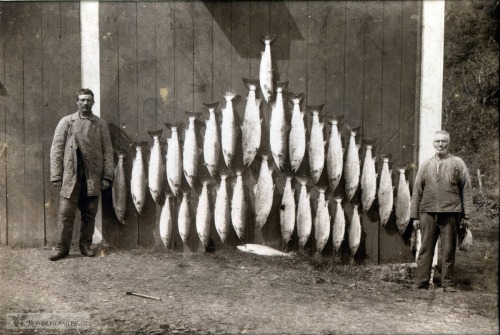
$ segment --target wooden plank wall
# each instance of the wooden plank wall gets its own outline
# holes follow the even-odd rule
[[[375,155],[380,152],[391,153],[395,163],[415,163],[416,124],[418,81],[420,3],[410,1],[251,1],[192,2],[179,0],[166,2],[101,2],[99,8],[101,87],[101,115],[109,124],[115,151],[126,153],[125,170],[129,177],[135,152],[132,142],[152,141],[146,130],[163,129],[163,142],[171,133],[163,126],[166,121],[188,123],[184,111],[203,112],[202,103],[217,101],[224,107],[224,91],[234,90],[240,95],[234,102],[237,122],[243,119],[247,90],[241,78],[258,78],[263,36],[269,34],[278,36],[272,45],[274,79],[289,81],[288,92],[307,94],[301,106],[324,104],[323,117],[344,114],[346,122],[341,129],[343,145],[347,147],[349,138],[346,126],[363,128],[357,138],[359,145],[366,138],[376,139]],[[52,189],[49,177],[49,152],[54,129],[59,119],[74,110],[74,95],[80,84],[79,4],[70,2],[42,2],[38,3],[0,3],[0,80],[10,96],[0,101],[0,244],[52,245],[55,240],[58,194]],[[143,214],[138,215],[130,198],[125,225],[120,225],[114,216],[110,191],[103,195],[103,236],[111,246],[122,248],[160,246],[157,226],[161,207],[155,204],[149,194]],[[394,218],[384,227],[380,227],[375,206],[362,216],[363,236],[358,261],[370,263],[404,261],[411,260],[408,241],[396,232]],[[274,178],[276,185],[271,215],[261,232],[256,229],[254,223],[252,186],[256,183],[260,161],[258,157],[249,169],[244,171],[246,197],[249,204],[245,242],[265,243],[280,248],[295,249],[297,235],[287,247],[281,244],[278,213],[286,177],[275,169]],[[205,250],[200,245],[193,221],[189,243],[184,246],[175,226],[171,249],[198,252]],[[272,110],[269,104],[263,102],[261,109],[263,121],[262,148],[269,150],[269,121]],[[191,216],[195,216],[200,184],[190,195]],[[221,244],[212,222],[212,238],[217,248]],[[197,124],[200,147],[204,130],[203,121]],[[317,193],[311,183],[313,213],[316,208]],[[172,200],[172,213],[177,214],[181,199]],[[240,243],[232,230],[229,245]],[[348,220],[352,212],[351,204],[344,204]],[[216,182],[211,188],[211,204],[215,199]],[[332,255],[331,240],[323,254]],[[416,171],[408,171],[406,178],[413,180]],[[241,155],[235,158],[236,168],[241,167]],[[335,194],[343,197],[342,182]],[[346,247],[338,256],[345,262]],[[306,248],[314,252],[313,238]],[[200,165],[200,176],[207,173],[204,166]],[[150,150],[145,150],[144,159],[148,162]],[[306,125],[310,128],[310,115],[305,116]],[[360,157],[364,158],[365,148],[361,144]],[[309,171],[305,161],[300,172]],[[393,173],[394,186],[400,178]],[[329,129],[325,126],[324,135],[328,139]]]
[[[81,78],[80,65],[80,34],[79,3],[41,2],[11,3],[0,3],[0,79],[9,96],[2,98],[0,107],[0,244],[33,246],[54,245],[56,236],[58,192],[51,187],[49,166],[49,153],[55,127],[60,118],[75,111],[75,94],[80,87]],[[77,226],[75,235],[79,236]]]

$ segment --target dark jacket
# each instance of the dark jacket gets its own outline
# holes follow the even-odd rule
[[[87,181],[87,190],[88,196],[96,196],[100,194],[101,182],[104,179],[113,182],[113,170],[114,166],[112,145],[110,135],[107,124],[104,120],[93,114],[86,118],[81,118],[78,112],[62,118],[56,128],[55,133],[50,152],[50,177],[51,181],[62,181],[61,196],[68,198],[70,197],[76,182],[77,172],[77,149],[79,148],[86,173]]]
[[[435,156],[423,163],[418,172],[416,178],[411,201],[411,209],[410,216],[414,219],[419,219],[419,214],[424,212],[429,213],[456,212],[462,213],[465,217],[470,217],[473,208],[471,182],[468,170],[463,160],[450,154],[440,160]]]

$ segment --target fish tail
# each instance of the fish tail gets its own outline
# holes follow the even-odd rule
[[[325,193],[327,189],[327,186],[323,185],[316,185],[316,187],[320,193]]]
[[[230,101],[234,99],[237,95],[237,93],[235,91],[231,90],[230,91],[226,91],[224,96],[226,100],[226,101]]]
[[[276,82],[276,86],[275,88],[277,92],[280,92],[285,91],[288,85],[288,81],[278,81]]]
[[[362,140],[364,141],[362,141],[364,145],[369,146],[373,146],[376,142],[376,140],[369,137],[365,139]]]
[[[334,200],[339,204],[342,202],[343,198],[341,197],[335,197]]]
[[[141,149],[146,147],[148,143],[147,141],[135,141],[130,144],[136,148],[141,148]]]
[[[179,130],[183,128],[184,126],[185,125],[181,122],[173,122],[171,123],[165,123],[165,125],[168,129],[172,131],[174,129]]]
[[[266,44],[270,44],[275,40],[276,36],[277,35],[266,35],[265,37],[264,35],[263,42]]]
[[[308,182],[308,177],[306,176],[295,176],[295,179],[299,182],[301,186],[306,186]]]
[[[208,175],[205,175],[200,177],[201,184],[204,186],[209,185],[212,183],[212,177]]]
[[[201,113],[200,112],[186,111],[185,110],[185,114],[188,116],[189,120],[195,120],[199,117]]]
[[[242,78],[242,79],[244,83],[247,87],[248,89],[252,89],[253,86],[255,90],[259,85],[259,83],[260,83],[258,79],[252,79]]]
[[[203,103],[203,105],[207,110],[212,111],[216,111],[219,104],[219,102],[215,102],[211,103]]]
[[[156,137],[161,137],[163,130],[164,129],[158,129],[160,130],[152,131],[147,130],[149,131],[147,131],[150,136],[154,139]]]
[[[312,114],[310,115],[320,115],[324,105],[322,104],[320,105],[312,105],[306,106],[306,110]]]
[[[304,93],[300,93],[296,94],[292,93],[289,93],[290,97],[291,98],[289,98],[292,103],[296,104],[300,103],[300,102],[304,97]]]
[[[391,161],[390,160],[392,157],[392,153],[382,153],[382,152],[379,154],[382,161],[384,161],[384,159],[387,159],[387,161]]]

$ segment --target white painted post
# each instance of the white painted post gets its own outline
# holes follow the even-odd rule
[[[99,1],[80,1],[80,8],[81,36],[81,70],[82,76],[81,80],[83,88],[90,88],[94,93],[94,97],[95,103],[92,109],[95,115],[100,116],[100,69],[99,46]],[[103,242],[102,231],[102,203],[100,200],[99,209],[96,218],[96,225],[93,240],[93,244],[100,244]]]

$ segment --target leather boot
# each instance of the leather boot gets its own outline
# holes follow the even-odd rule
[[[68,257],[69,252],[64,250],[59,249],[55,249],[53,253],[49,256],[49,260],[52,261],[56,261],[65,258],[67,255]]]
[[[81,252],[84,256],[89,257],[94,257],[95,255],[95,251],[88,246],[81,246],[80,249]]]

